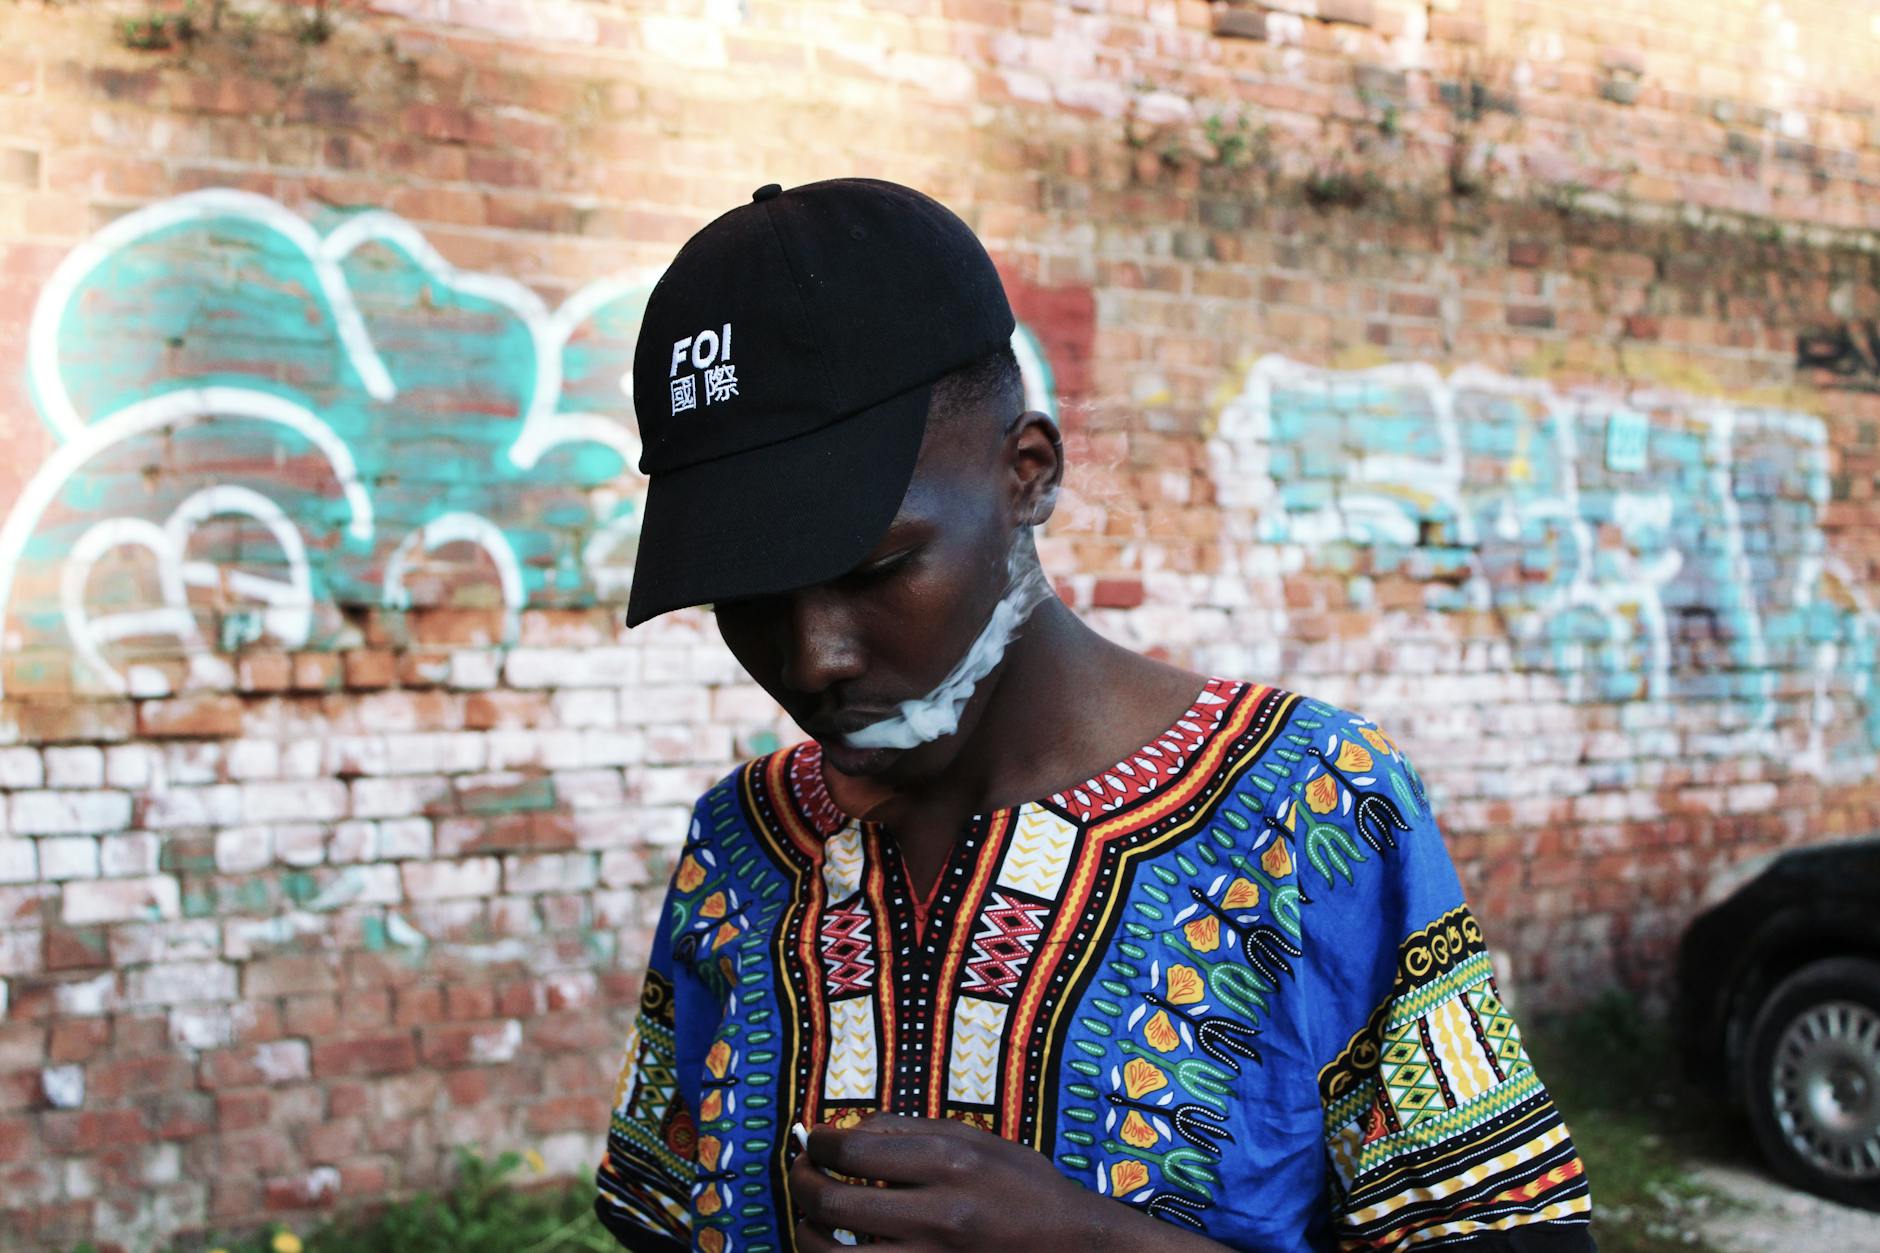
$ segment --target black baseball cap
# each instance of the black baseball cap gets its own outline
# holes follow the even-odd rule
[[[938,202],[914,189],[874,179],[842,178],[783,189],[772,183],[700,230],[682,248],[648,297],[636,346],[631,382],[649,482],[626,621],[630,627],[675,608],[791,590],[833,578],[853,568],[884,535],[910,483],[934,382],[1010,341],[1015,322],[996,269],[967,224]]]

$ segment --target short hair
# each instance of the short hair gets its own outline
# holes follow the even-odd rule
[[[987,417],[996,427],[997,434],[1002,436],[1011,420],[1024,410],[1025,392],[1021,368],[1011,345],[1007,342],[937,380],[933,387],[928,411],[930,422],[954,422],[973,416]]]

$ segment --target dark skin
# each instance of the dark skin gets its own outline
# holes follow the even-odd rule
[[[930,691],[968,648],[1007,586],[1007,553],[1054,509],[1064,467],[1059,430],[1040,412],[1004,417],[992,405],[987,412],[934,415],[902,508],[877,546],[846,576],[788,593],[717,605],[721,636],[742,665],[823,748],[825,779],[838,806],[891,836],[914,891],[925,894],[973,817],[1073,786],[1155,738],[1190,708],[1204,677],[1147,658],[1103,639],[1053,597],[1040,604],[994,671],[978,684],[955,733],[910,749],[855,750],[841,737]],[[847,1129],[818,1127],[788,1173],[800,1250],[839,1248],[830,1231],[839,1227],[909,1249],[1137,1250],[1187,1253],[1224,1248],[1082,1187],[1032,1149],[954,1121],[881,1115]],[[831,1172],[889,1187],[837,1180]]]

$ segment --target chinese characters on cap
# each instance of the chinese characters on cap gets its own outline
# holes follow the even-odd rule
[[[731,359],[732,324],[726,322],[720,331],[707,329],[673,342],[670,362],[671,412],[675,416],[681,412],[696,409],[699,403],[698,384],[702,374],[705,404],[723,403],[738,394],[738,380]],[[690,367],[684,375],[680,374],[681,367]]]

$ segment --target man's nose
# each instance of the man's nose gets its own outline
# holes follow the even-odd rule
[[[784,661],[782,680],[792,690],[807,694],[821,693],[836,684],[859,677],[865,669],[863,652],[854,637],[852,618],[835,594],[819,586],[790,594],[790,610],[784,621],[785,638],[782,642]]]

